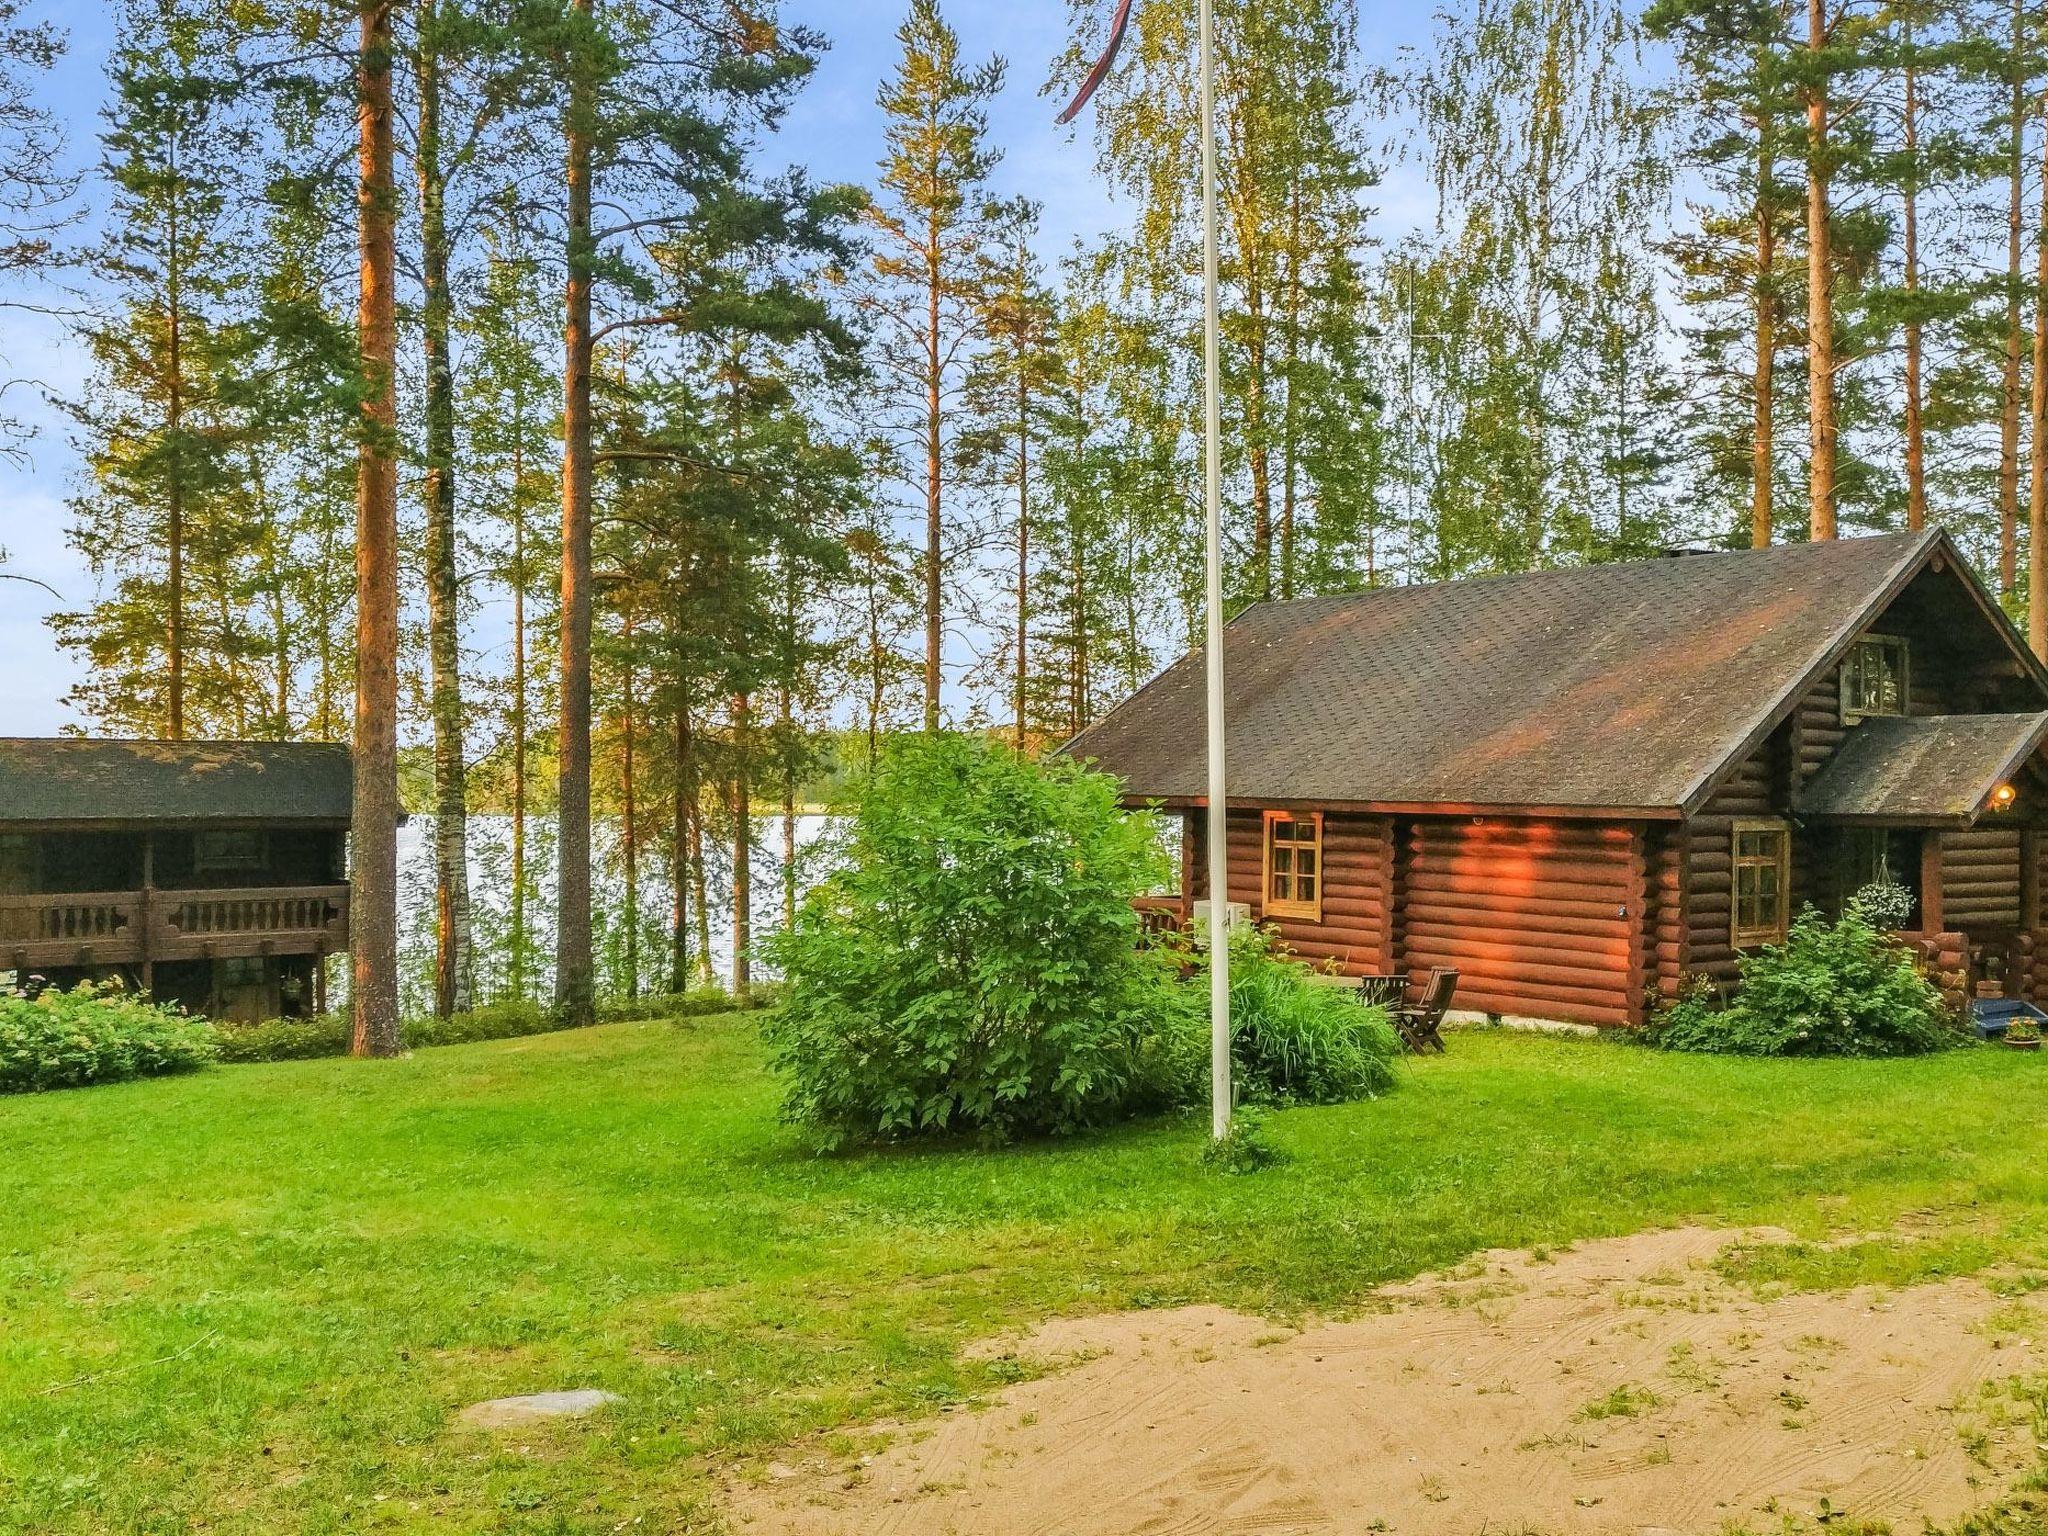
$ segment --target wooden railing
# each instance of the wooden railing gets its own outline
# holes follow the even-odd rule
[[[150,961],[337,952],[347,949],[349,887],[338,885],[164,891],[0,896],[0,969],[46,969],[134,965]]]
[[[253,889],[158,894],[168,927],[181,937],[272,935],[320,932],[335,921],[346,901],[347,887],[323,888]]]
[[[87,944],[139,937],[140,893],[69,893],[62,895],[0,897],[0,950],[19,945]]]

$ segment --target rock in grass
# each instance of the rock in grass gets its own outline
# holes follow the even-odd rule
[[[481,1402],[464,1409],[459,1416],[461,1421],[471,1427],[485,1429],[515,1428],[552,1418],[582,1416],[619,1399],[616,1394],[596,1388],[508,1397]]]

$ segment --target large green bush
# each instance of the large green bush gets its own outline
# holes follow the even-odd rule
[[[37,1091],[197,1070],[212,1061],[216,1055],[215,1031],[204,1022],[114,988],[96,988],[88,984],[69,991],[50,989],[33,1000],[15,992],[0,993],[0,1092]]]
[[[1668,1049],[1759,1056],[1830,1056],[1875,1057],[1923,1054],[1958,1043],[1963,1037],[1958,1021],[1904,947],[1872,925],[1853,904],[1840,920],[1831,923],[1810,906],[1794,921],[1785,944],[1766,948],[1741,960],[1742,989],[1729,1006],[1716,1008],[1706,992],[1695,990],[1652,1022],[1650,1038]]]
[[[1114,779],[1061,759],[1034,765],[1002,747],[962,737],[932,736],[899,743],[867,785],[833,852],[836,869],[808,894],[793,928],[765,946],[789,984],[785,1003],[764,1028],[775,1062],[788,1081],[785,1112],[826,1142],[947,1130],[1002,1136],[1069,1129],[1183,1101],[1200,1074],[1204,1051],[1193,990],[1179,983],[1173,954],[1140,948],[1131,900],[1166,873],[1151,817],[1122,812]]]
[[[1384,1009],[1362,1006],[1350,990],[1326,984],[1264,929],[1244,926],[1233,934],[1230,950],[1232,1056],[1236,1095],[1243,1102],[1275,1105],[1332,1103],[1376,1096],[1393,1088],[1401,1044]],[[1207,970],[1203,964],[1194,978],[1206,1000]]]

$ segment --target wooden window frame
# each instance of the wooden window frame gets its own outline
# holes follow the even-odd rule
[[[193,833],[193,868],[195,875],[214,876],[242,873],[267,873],[271,863],[269,840],[266,830],[255,828],[200,828]],[[254,855],[250,858],[224,858],[216,854],[210,857],[203,851],[209,838],[247,838],[252,840]]]
[[[1774,818],[1737,819],[1731,826],[1729,849],[1731,858],[1730,905],[1730,931],[1732,947],[1739,951],[1765,944],[1783,943],[1788,934],[1791,909],[1791,828],[1789,822]],[[1772,928],[1743,928],[1741,920],[1741,885],[1744,868],[1774,867],[1777,874],[1777,921]],[[1740,850],[1743,835],[1769,832],[1778,839],[1776,857],[1744,856]]]
[[[1852,698],[1851,669],[1858,652],[1867,647],[1896,649],[1900,707],[1895,713],[1902,718],[1910,712],[1911,694],[1911,648],[1908,638],[1898,635],[1871,633],[1858,637],[1838,668],[1838,701],[1843,724],[1851,724],[1866,718],[1882,717],[1893,712],[1860,708]]]
[[[1325,879],[1323,811],[1298,812],[1268,808],[1263,814],[1261,831],[1262,857],[1261,892],[1263,914],[1320,922]],[[1313,836],[1306,842],[1295,842],[1290,846],[1310,848],[1315,859],[1314,896],[1309,900],[1275,897],[1273,864],[1274,828],[1280,824],[1309,825]],[[1290,873],[1290,881],[1300,877]]]

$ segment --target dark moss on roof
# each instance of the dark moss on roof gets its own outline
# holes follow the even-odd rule
[[[250,742],[161,742],[75,738],[0,738],[0,824],[24,822],[164,821],[347,822],[351,814],[352,768],[347,748],[335,744]]]
[[[1790,703],[1796,689],[1947,541],[1932,531],[1475,579],[1252,606],[1226,629],[1226,716],[1229,727],[1228,792],[1233,799],[1363,805],[1449,804],[1599,810],[1690,810],[1711,780]],[[1186,656],[1066,747],[1121,776],[1132,796],[1184,801],[1206,795],[1203,660]]]
[[[1984,809],[1990,796],[2048,736],[2048,713],[1868,718],[1854,727],[1824,770],[1800,793],[1797,808],[1800,817],[1813,820],[1942,821],[1969,822]]]

